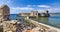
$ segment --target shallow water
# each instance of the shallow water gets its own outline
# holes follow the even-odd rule
[[[55,14],[57,15],[52,15],[49,17],[40,17],[38,21],[42,23],[43,23],[56,27],[60,28],[60,13],[59,15]]]
[[[54,15],[56,14],[52,15],[49,17],[39,17],[38,22],[44,23],[55,27],[60,28],[60,14],[58,14]],[[16,18],[20,19],[23,17],[18,17],[17,14],[11,14],[10,17],[11,20],[18,19]]]

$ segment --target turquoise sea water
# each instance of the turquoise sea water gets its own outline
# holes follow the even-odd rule
[[[60,14],[58,14],[54,15],[56,14],[52,15],[49,17],[40,17],[38,21],[39,22],[44,23],[48,25],[54,26],[55,27],[60,28]],[[18,17],[17,14],[11,14],[10,17],[11,20],[13,20],[17,18],[20,18],[21,20],[21,17]]]
[[[54,26],[55,27],[60,28],[60,14],[58,14],[54,15],[56,14],[52,15],[49,17],[41,17],[39,18],[39,22],[44,23],[48,25]]]

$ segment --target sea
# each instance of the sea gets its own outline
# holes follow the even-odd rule
[[[38,22],[42,23],[55,27],[60,28],[60,14],[51,14],[50,17],[40,17],[38,20]],[[17,15],[19,14],[10,14],[10,18],[11,20],[20,19],[23,17],[19,16]]]

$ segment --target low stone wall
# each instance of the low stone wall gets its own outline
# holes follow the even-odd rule
[[[59,32],[60,32],[60,29],[55,27],[50,26],[42,23],[40,23],[31,19],[26,19],[27,21],[33,24],[38,27],[39,27],[48,31]]]

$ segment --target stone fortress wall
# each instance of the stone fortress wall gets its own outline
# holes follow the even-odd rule
[[[9,20],[10,12],[10,8],[6,5],[2,5],[0,8],[0,21],[2,21],[7,20],[5,21]]]

